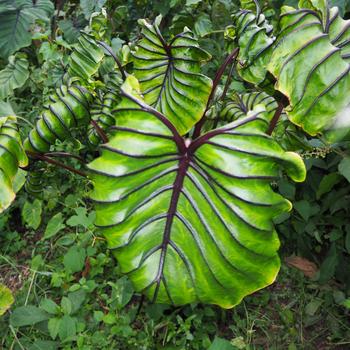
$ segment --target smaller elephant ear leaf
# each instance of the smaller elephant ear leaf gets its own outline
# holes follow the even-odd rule
[[[246,93],[241,95],[237,94],[233,94],[226,99],[223,107],[220,113],[220,120],[222,121],[231,122],[236,120],[242,118],[246,117],[252,114],[259,113],[260,117],[266,120],[266,124],[267,129],[270,121],[271,121],[278,106],[278,104],[275,99],[271,96],[264,92],[253,92],[251,93]]]
[[[201,64],[211,58],[209,54],[200,48],[192,32],[187,29],[182,33],[175,36],[168,44],[160,33],[159,26],[162,16],[158,16],[153,24],[149,24],[146,20],[139,20],[142,37],[138,42],[133,53],[134,73],[140,83],[141,91],[145,97],[145,102],[165,115],[174,124],[181,135],[185,134],[199,121],[203,114],[211,91],[212,81],[200,73]]]
[[[272,27],[267,22],[263,14],[255,15],[252,11],[246,10],[242,10],[234,15],[234,23],[236,28],[237,42],[240,51],[238,57],[237,72],[243,79],[254,84],[259,84],[264,80],[267,72],[266,66],[271,55],[271,47],[275,39],[272,32]]]
[[[15,194],[21,187],[16,180],[16,177],[20,171],[19,167],[25,167],[28,163],[27,157],[23,149],[21,140],[17,125],[15,116],[2,116],[0,119],[0,213],[4,211],[12,202],[15,198]]]
[[[57,91],[56,95],[52,97],[52,101],[38,119],[34,128],[30,132],[24,143],[25,149],[31,152],[44,153],[49,151],[51,145],[55,144],[57,139],[62,141],[73,137],[72,131],[77,128],[88,125],[91,119],[89,107],[92,100],[92,95],[84,88],[80,86],[61,86]]]
[[[4,69],[0,71],[0,100],[7,98],[11,93],[12,95],[14,90],[23,86],[27,80],[29,76],[29,70],[28,68],[29,64],[26,58],[20,56],[19,54],[15,56],[10,56],[8,65]]]
[[[286,111],[290,120],[295,124],[302,127],[309,135],[315,135],[322,132],[332,126],[340,112],[350,103],[350,67],[348,58],[349,42],[349,24],[338,17],[337,10],[333,8],[328,17],[328,8],[320,5],[314,10],[309,7],[296,10],[290,7],[283,7],[280,22],[280,32],[275,43],[268,69],[277,78],[276,89],[288,97],[290,104]],[[319,1],[311,1],[315,7]],[[328,19],[324,25],[324,18]],[[298,77],[298,79],[291,79],[291,77]]]
[[[296,154],[284,151],[274,139],[264,133],[266,121],[255,114],[205,134],[192,142],[181,137],[174,126],[163,114],[146,104],[142,99],[136,78],[129,76],[121,89],[122,100],[115,112],[116,121],[115,130],[109,142],[101,146],[102,155],[89,164],[90,174],[94,187],[91,196],[97,212],[96,225],[100,228],[119,262],[122,272],[129,276],[136,290],[145,294],[155,302],[181,305],[193,302],[213,303],[228,309],[239,303],[243,297],[274,282],[280,264],[278,255],[279,241],[273,226],[273,217],[291,209],[291,203],[273,191],[270,184],[281,176],[282,169],[297,182],[305,179],[305,167],[301,158]]]
[[[69,77],[73,78],[77,78],[83,82],[88,82],[91,77],[97,72],[104,57],[104,52],[102,48],[97,44],[92,36],[82,31],[80,36],[76,45],[69,59],[68,66],[68,73]]]

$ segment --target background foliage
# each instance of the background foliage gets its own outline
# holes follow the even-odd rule
[[[302,153],[309,171],[306,183],[295,185],[286,178],[274,184],[285,197],[294,201],[295,211],[276,220],[282,241],[281,256],[288,257],[275,285],[249,297],[235,309],[227,311],[214,307],[194,304],[180,308],[144,303],[139,309],[141,297],[133,294],[132,286],[126,277],[122,277],[102,238],[97,233],[93,225],[95,215],[89,202],[81,201],[90,189],[87,182],[49,166],[42,177],[31,180],[31,193],[35,193],[36,186],[44,189],[43,196],[34,199],[25,191],[20,192],[13,208],[0,217],[0,282],[12,290],[13,299],[8,289],[0,285],[0,315],[15,303],[0,320],[0,345],[5,349],[203,349],[315,349],[348,348],[350,344],[349,310],[350,306],[350,211],[350,156],[347,144],[336,144],[331,149],[319,140],[307,138],[290,125],[286,129],[283,119],[275,132],[287,149]],[[80,30],[88,27],[94,38],[108,40],[115,53],[125,44],[132,42],[140,35],[135,21],[140,18],[154,19],[159,13],[164,16],[160,29],[168,36],[181,32],[186,25],[199,37],[200,45],[214,56],[204,72],[212,77],[232,48],[230,37],[233,21],[230,15],[240,8],[239,2],[226,0],[180,0],[162,1],[130,0],[82,0],[78,1],[22,0],[9,1],[3,0],[0,4],[0,112],[12,108],[23,121],[23,130],[28,131],[53,91],[63,81],[70,54],[80,38]],[[297,6],[297,0],[276,1],[263,1],[264,14],[275,25],[282,4]],[[236,75],[230,87],[242,92],[250,88]],[[333,0],[342,13],[349,17],[350,5],[348,1]],[[82,144],[57,144],[63,150],[81,149]],[[120,58],[126,64],[129,48],[125,46]],[[256,6],[250,1],[241,1],[244,6]],[[79,168],[79,162],[71,159],[71,165]]]

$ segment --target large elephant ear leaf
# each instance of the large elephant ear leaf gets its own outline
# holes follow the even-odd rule
[[[280,22],[280,32],[275,43],[268,69],[277,79],[276,88],[288,97],[290,105],[286,110],[290,120],[297,125],[301,126],[309,135],[315,135],[330,127],[334,122],[338,113],[350,103],[350,67],[346,50],[349,25],[336,16],[329,17],[325,27],[320,13],[309,8],[296,10],[289,7],[283,7]]]
[[[21,139],[16,122],[16,117],[11,115],[6,116],[0,116],[0,213],[7,209],[15,198],[16,193],[24,183],[23,171],[18,167],[25,167],[28,163],[27,157],[23,149]],[[23,181],[20,180],[21,177]]]
[[[162,16],[158,16],[153,24],[149,24],[146,20],[139,20],[142,37],[138,42],[133,53],[134,73],[140,82],[141,90],[145,98],[145,102],[165,115],[176,127],[181,135],[185,134],[199,121],[203,114],[211,91],[212,81],[200,73],[201,64],[209,60],[211,56],[200,48],[192,32],[187,29],[167,43],[160,32],[159,27]]]
[[[266,124],[259,117],[252,115],[205,134],[191,143],[183,139],[166,117],[143,101],[135,77],[129,76],[122,88],[122,101],[115,113],[116,121],[115,132],[108,143],[101,146],[101,156],[89,164],[94,188],[91,194],[97,212],[96,225],[103,232],[121,267],[121,271],[129,276],[136,290],[143,293],[155,302],[180,305],[197,301],[219,305],[229,309],[241,301],[243,297],[274,282],[280,264],[278,255],[279,241],[271,220],[276,216],[291,209],[291,203],[273,191],[270,184],[280,176],[283,169],[296,181],[303,181],[305,177],[305,167],[301,158],[296,154],[284,151],[277,142],[263,132]]]
[[[243,79],[254,84],[260,84],[265,78],[267,71],[266,67],[271,55],[271,46],[275,39],[272,32],[273,27],[268,24],[263,14],[255,15],[252,11],[246,10],[242,10],[234,15],[234,22],[236,29],[237,44],[240,49],[238,57],[237,72]]]
[[[278,104],[275,99],[271,96],[264,92],[250,92],[252,93],[238,94],[234,94],[230,96],[226,99],[223,107],[220,113],[220,121],[230,122],[252,115],[258,115],[262,119],[266,120],[266,131],[269,126],[269,124],[273,117],[277,108],[278,108]]]

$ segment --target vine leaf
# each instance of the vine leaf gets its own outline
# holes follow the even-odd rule
[[[278,255],[279,241],[271,220],[276,216],[291,209],[291,203],[272,190],[270,182],[279,177],[283,168],[294,181],[303,181],[305,177],[305,165],[297,154],[285,151],[270,137],[265,134],[266,121],[257,115],[247,117],[205,134],[191,142],[182,138],[172,123],[162,114],[145,103],[141,97],[137,80],[130,75],[122,87],[122,101],[115,112],[116,124],[110,142],[101,146],[101,156],[88,165],[94,185],[91,197],[95,204],[97,214],[96,224],[102,231],[119,262],[122,272],[128,275],[137,291],[142,292],[155,302],[179,305],[197,301],[219,305],[229,309],[241,301],[243,297],[274,282],[280,264]]]
[[[338,17],[338,10],[334,7],[330,12],[330,16],[326,15],[326,23],[320,12],[307,8],[296,9],[289,7],[283,7],[280,22],[281,29],[274,46],[268,69],[277,79],[276,88],[288,97],[290,104],[286,111],[290,120],[295,124],[302,127],[309,135],[315,135],[329,128],[335,123],[338,113],[344,109],[350,102],[350,69],[348,53],[350,49],[350,39],[349,22],[344,21]],[[314,5],[319,1],[313,1]]]
[[[19,167],[25,167],[28,163],[27,157],[23,149],[21,140],[16,121],[17,121],[15,116],[0,116],[0,213],[4,211],[14,201],[16,192],[21,188],[24,183],[25,179]]]
[[[140,82],[141,89],[146,103],[162,113],[174,124],[181,135],[185,134],[199,121],[203,114],[211,91],[212,80],[200,73],[201,64],[211,58],[209,54],[200,48],[191,31],[187,29],[182,33],[175,36],[168,44],[160,32],[159,27],[162,17],[158,16],[153,24],[149,24],[146,20],[139,20],[142,36],[133,52],[134,74]]]
[[[26,58],[20,57],[17,55],[15,56],[10,56],[8,65],[4,69],[0,71],[0,100],[4,99],[10,95],[15,89],[23,86],[27,80],[29,76],[29,72],[28,68],[29,64]]]
[[[5,0],[0,2],[0,21],[1,25],[0,36],[0,56],[6,58],[18,50],[31,44],[32,36],[29,30],[32,24],[38,19],[45,21],[49,21],[54,11],[54,6],[51,0],[39,0],[35,1],[29,0]]]

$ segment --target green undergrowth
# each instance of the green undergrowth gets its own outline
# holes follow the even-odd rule
[[[283,264],[276,282],[270,287],[246,298],[242,304],[231,310],[223,310],[218,307],[197,304],[181,307],[151,304],[134,293],[127,276],[122,277],[104,240],[98,236],[93,225],[94,213],[79,200],[79,195],[68,195],[63,203],[56,202],[53,187],[51,197],[46,193],[48,200],[44,202],[38,199],[32,203],[24,195],[20,197],[22,212],[15,208],[0,220],[1,231],[0,281],[12,289],[16,300],[10,311],[0,319],[0,347],[7,349],[191,349],[225,350],[236,349],[349,349],[350,331],[349,314],[344,304],[344,295],[337,280],[332,279],[323,284],[305,277],[302,272]],[[40,217],[42,210],[52,212],[50,221]],[[85,191],[85,184],[80,183],[81,192]],[[35,215],[27,215],[32,210]],[[282,249],[282,255],[288,252]]]

